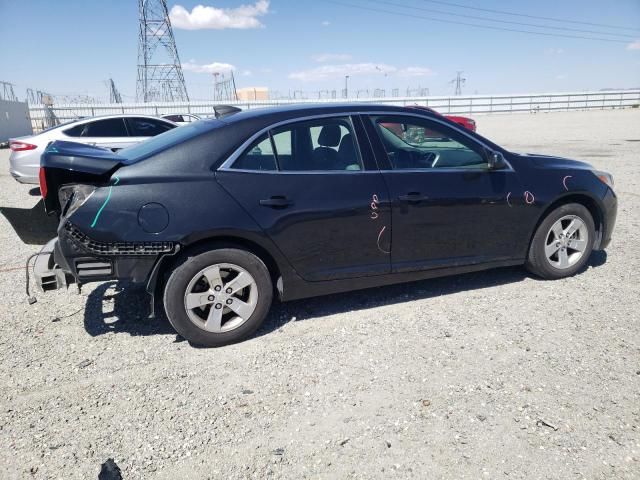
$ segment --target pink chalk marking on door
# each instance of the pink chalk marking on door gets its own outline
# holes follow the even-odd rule
[[[566,182],[569,178],[573,178],[572,177],[571,175],[568,175],[564,177],[562,181],[564,187],[566,191],[569,191],[569,187],[568,189]]]
[[[383,226],[379,234],[378,233],[377,243],[378,249],[382,252],[386,254],[390,253],[390,251],[385,250],[380,246],[380,242],[383,234],[386,228],[386,226]]]
[[[509,191],[506,197],[506,201],[509,206],[512,207],[512,206],[510,202],[511,191],[510,193]]]
[[[533,194],[531,192],[527,191],[525,191],[524,194],[524,199],[527,204],[532,204],[535,202],[535,198]]]

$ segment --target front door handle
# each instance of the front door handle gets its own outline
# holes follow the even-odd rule
[[[416,203],[428,199],[428,195],[424,195],[419,192],[409,192],[408,194],[404,195],[400,195],[398,198],[400,201],[412,203]]]
[[[284,196],[273,196],[268,199],[262,199],[258,202],[262,206],[266,206],[274,208],[285,208],[289,206],[293,205],[293,202],[288,199]]]

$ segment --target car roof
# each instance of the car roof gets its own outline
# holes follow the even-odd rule
[[[230,124],[251,119],[258,119],[262,118],[268,121],[276,122],[280,120],[325,114],[363,112],[375,112],[406,113],[411,110],[411,106],[404,106],[383,104],[356,102],[349,102],[347,103],[315,103],[293,104],[284,105],[246,110],[222,118],[222,121]],[[436,116],[432,112],[425,110],[421,110],[417,112],[414,109],[413,113],[419,113],[428,116]]]

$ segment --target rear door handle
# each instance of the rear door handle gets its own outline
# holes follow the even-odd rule
[[[424,195],[419,192],[409,192],[408,194],[404,195],[400,195],[398,198],[400,201],[412,203],[414,202],[418,202],[429,199],[427,195]]]
[[[261,199],[259,202],[260,205],[275,208],[284,208],[293,205],[293,202],[288,199],[284,196],[273,196],[268,199]]]

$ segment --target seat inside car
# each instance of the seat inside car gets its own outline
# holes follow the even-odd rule
[[[341,140],[337,155],[336,161],[334,165],[334,170],[360,170],[360,167],[356,152],[353,135],[349,132]]]
[[[316,169],[321,170],[333,169],[333,167],[336,163],[338,158],[338,153],[337,149],[340,144],[342,134],[341,129],[339,124],[329,124],[323,126],[317,140],[319,146],[314,149],[312,155],[312,161]]]

